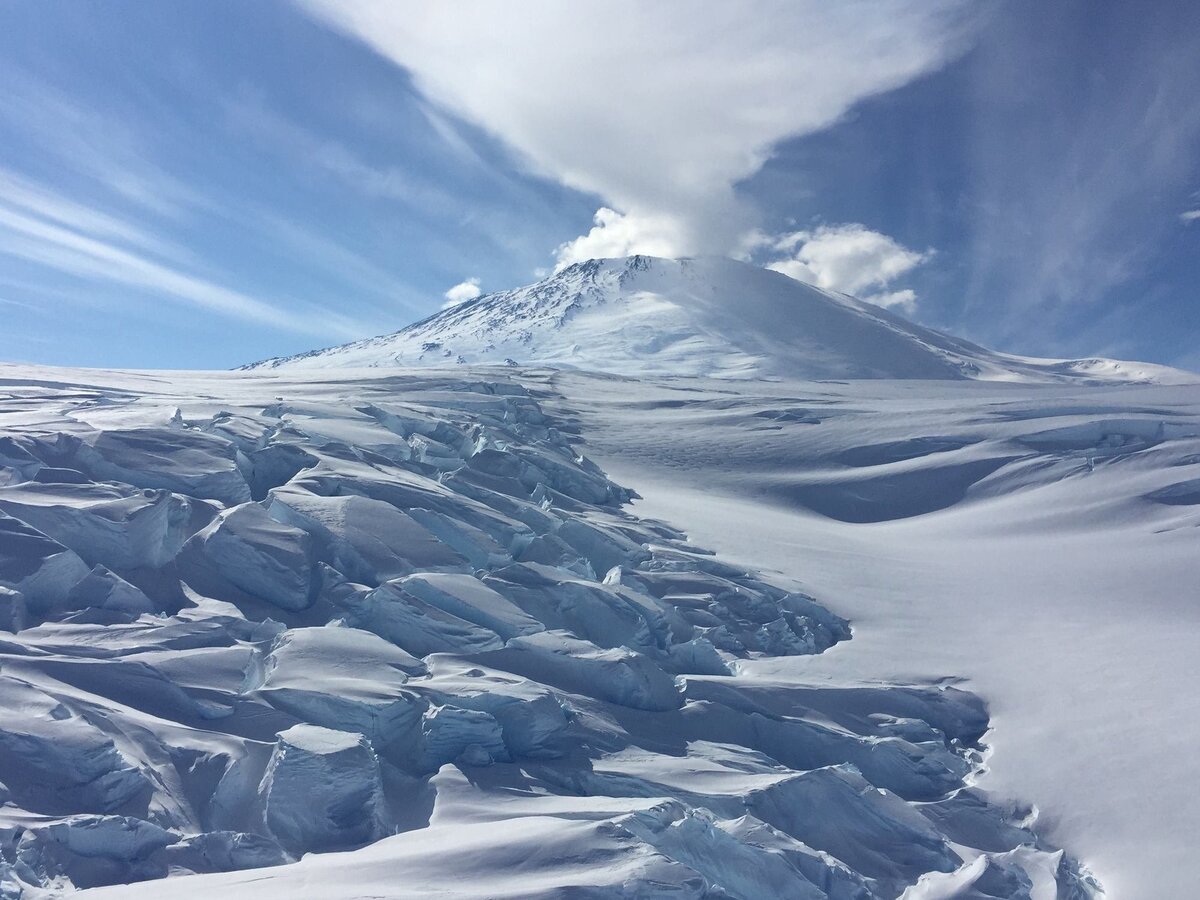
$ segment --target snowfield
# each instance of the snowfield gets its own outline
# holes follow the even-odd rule
[[[1193,784],[1192,761],[1200,730],[1200,386],[1077,387],[967,383],[745,383],[677,381],[605,384],[592,377],[563,374],[553,381],[587,422],[588,450],[615,477],[644,493],[634,512],[666,518],[726,559],[772,572],[782,585],[811,593],[853,624],[854,638],[816,657],[743,662],[742,674],[755,679],[840,684],[861,680],[924,682],[947,676],[986,700],[991,717],[986,764],[973,783],[996,794],[1036,804],[1040,832],[1084,859],[1112,898],[1187,898],[1195,895],[1196,874],[1189,861],[1200,826],[1200,792]]]
[[[1200,804],[1190,764],[1199,739],[1200,387],[1187,372],[1111,361],[1043,361],[996,354],[851,301],[733,262],[636,259],[577,265],[534,287],[477,299],[389,337],[227,373],[127,372],[0,365],[0,898],[156,898],[744,898],[1077,900],[1191,896]]]
[[[940,680],[808,677],[768,661],[817,656],[852,640],[847,621],[810,596],[705,552],[669,525],[629,514],[630,495],[574,449],[581,423],[546,372],[316,376],[75,372],[3,367],[0,565],[7,621],[0,668],[5,893],[13,897],[114,884],[117,896],[203,896],[252,884],[256,896],[556,896],[581,890],[599,896],[928,897],[957,882],[1002,896],[1092,896],[1091,877],[1042,836],[1029,809],[974,786],[986,756],[987,708],[972,692]]]

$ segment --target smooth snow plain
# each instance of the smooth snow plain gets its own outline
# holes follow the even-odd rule
[[[603,382],[565,373],[553,381],[587,422],[588,450],[616,479],[639,487],[636,513],[666,518],[730,560],[771,572],[795,589],[809,592],[853,623],[854,638],[816,657],[744,661],[740,669],[753,679],[840,684],[859,679],[920,682],[946,678],[986,699],[991,716],[987,758],[974,783],[999,795],[1035,803],[1040,832],[1084,859],[1112,898],[1186,898],[1197,895],[1192,856],[1200,825],[1200,794],[1192,769],[1200,740],[1200,386],[1081,386],[865,381],[845,383]]]
[[[127,373],[3,366],[0,370],[0,669],[1,891],[4,896],[191,897],[512,897],[1089,898],[1101,893],[1089,870],[1103,849],[1063,823],[1085,799],[1047,790],[1055,817],[1036,816],[1031,782],[998,779],[1012,699],[966,663],[991,651],[1004,614],[972,599],[998,596],[961,561],[948,569],[963,593],[915,595],[923,560],[869,538],[899,513],[915,522],[1071,483],[1138,485],[1139,521],[1177,549],[1160,553],[1168,579],[1193,565],[1182,533],[1195,534],[1196,392],[1180,387],[1116,418],[1071,400],[942,383],[895,387],[680,380],[667,384],[514,367],[430,372]],[[683,503],[677,512],[736,553],[728,561],[628,503],[636,497],[581,453],[595,447],[615,470],[638,474],[653,505],[673,482],[712,498],[742,492],[724,523]],[[1053,765],[1089,766],[1120,721],[1108,710],[1095,735],[1065,735]],[[870,417],[871,390],[909,391],[902,422],[904,439]],[[1124,636],[1136,645],[1143,603],[1106,592],[1107,609],[1126,599]],[[962,639],[962,649],[915,659],[929,634]],[[1168,703],[1147,680],[1126,715]],[[1127,761],[1150,749],[1143,727],[1119,751]],[[1111,640],[1093,648],[1110,673],[1123,659]],[[976,687],[996,687],[999,717],[992,723]],[[875,579],[895,579],[890,600],[862,590]],[[781,573],[762,576],[735,556],[755,556]],[[777,498],[774,512],[758,505],[754,484]],[[805,517],[834,529],[810,540]],[[1183,768],[1181,753],[1151,796]],[[1064,557],[1069,585],[1080,562]]]

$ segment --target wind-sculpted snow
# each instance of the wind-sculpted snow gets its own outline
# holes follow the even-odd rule
[[[960,338],[923,327],[868,302],[818,288],[750,264],[722,258],[669,259],[637,256],[580,262],[534,284],[482,296],[444,310],[394,333],[286,358],[274,358],[248,365],[247,369],[328,369],[332,367],[407,367],[487,365],[533,365],[640,376],[813,379],[917,379],[1089,383],[1196,383],[1200,376],[1161,365],[1104,359],[1064,360],[1038,359],[991,351]]]
[[[632,495],[580,454],[580,424],[539,379],[528,388],[498,372],[293,380],[277,375],[165,376],[39,372],[37,378],[4,369],[0,418],[0,897],[17,898],[167,878],[119,896],[189,897],[252,889],[256,896],[709,897],[883,898],[933,896],[950,884],[970,885],[971,897],[1094,897],[1087,873],[1037,836],[1028,810],[995,803],[970,784],[982,761],[989,716],[979,698],[947,684],[765,682],[742,674],[747,660],[822,653],[851,637],[848,623],[816,601],[714,557],[668,525],[629,514]],[[939,437],[917,447],[882,445],[847,463],[866,467],[963,446]],[[1056,448],[1105,435],[1048,435]]]

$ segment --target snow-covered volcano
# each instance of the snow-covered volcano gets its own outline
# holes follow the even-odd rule
[[[916,325],[878,306],[801,283],[785,275],[725,258],[668,259],[636,256],[577,263],[533,285],[483,296],[452,307],[394,333],[292,357],[265,360],[245,368],[401,367],[516,363],[640,375],[683,375],[729,377],[960,379],[1050,381],[1072,380],[1173,383],[1195,381],[1195,375],[1160,366],[1104,359],[1044,360],[993,352],[961,339]]]

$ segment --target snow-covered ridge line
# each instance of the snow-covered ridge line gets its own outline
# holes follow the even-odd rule
[[[1163,366],[1104,359],[1045,360],[994,352],[953,336],[919,326],[877,306],[798,282],[781,274],[725,258],[667,259],[636,256],[580,262],[530,286],[485,295],[439,312],[394,333],[321,350],[250,364],[245,369],[310,369],[336,367],[416,367],[470,365],[539,365],[632,375],[834,379],[858,378],[965,379],[1047,382],[1196,382],[1200,376]]]
[[[578,424],[561,402],[548,414],[543,391],[497,372],[405,374],[371,378],[27,372],[0,371],[0,708],[0,897],[201,873],[119,892],[122,897],[206,896],[251,881],[263,896],[420,896],[441,891],[450,872],[456,896],[555,896],[577,889],[601,896],[888,898],[954,878],[996,896],[1021,896],[1035,885],[1064,897],[1094,896],[1090,878],[1037,835],[1027,810],[1002,807],[967,783],[980,762],[987,715],[979,699],[952,686],[759,683],[738,674],[742,658],[818,653],[850,637],[846,623],[815,602],[715,558],[663,523],[639,519],[621,507],[632,496],[578,452]],[[270,882],[238,871],[281,865],[313,851],[349,850],[278,868]]]

